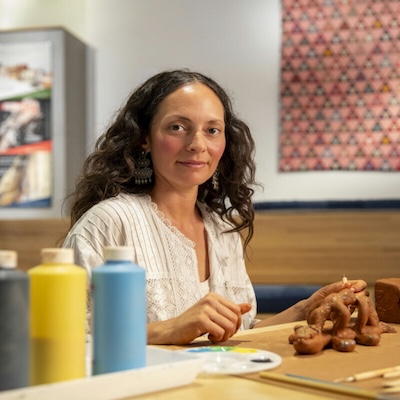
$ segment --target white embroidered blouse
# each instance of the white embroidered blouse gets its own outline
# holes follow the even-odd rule
[[[148,322],[167,320],[179,315],[198,301],[203,293],[199,279],[195,244],[187,238],[166,219],[148,195],[139,195],[121,194],[97,204],[87,211],[72,228],[62,247],[74,248],[75,254],[75,263],[86,268],[90,276],[91,268],[104,263],[103,250],[104,246],[133,246],[135,254],[133,261],[146,269],[147,293],[147,316]],[[256,304],[254,290],[246,271],[241,240],[238,233],[222,233],[231,227],[217,215],[207,210],[205,205],[199,204],[207,234],[210,267],[209,290],[227,298],[236,303],[252,303],[252,310],[243,316],[241,329],[249,329],[255,324]]]

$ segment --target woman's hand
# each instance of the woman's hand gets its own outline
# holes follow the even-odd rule
[[[242,321],[242,315],[250,311],[251,305],[246,303],[242,304],[236,304],[214,293],[209,293],[190,308],[177,317],[166,321],[156,322],[148,324],[148,344],[174,344],[178,345],[187,344],[196,338],[204,334],[208,334],[209,340],[213,342],[222,342],[228,340],[240,328]]]
[[[313,309],[315,305],[323,300],[327,296],[332,293],[336,293],[346,288],[350,288],[356,293],[360,292],[365,291],[367,287],[367,283],[362,280],[351,280],[344,282],[342,281],[333,283],[325,286],[321,288],[314,293],[305,301],[304,306],[304,319],[306,319],[308,314],[309,310]]]
[[[310,310],[314,309],[326,296],[332,293],[336,293],[346,288],[351,288],[356,293],[366,291],[367,285],[365,281],[361,280],[352,280],[345,283],[343,281],[332,283],[321,288],[314,293],[307,299],[301,300],[287,309],[281,312],[259,322],[254,327],[256,328],[297,321],[306,320]]]

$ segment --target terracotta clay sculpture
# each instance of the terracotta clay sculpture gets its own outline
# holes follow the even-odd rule
[[[339,292],[329,295],[309,310],[307,317],[307,325],[297,325],[294,329],[294,333],[289,336],[289,341],[299,354],[314,354],[319,352],[329,345],[334,349],[341,352],[350,352],[354,350],[357,344],[368,345],[378,345],[382,333],[389,332],[395,332],[395,329],[384,323],[380,322],[375,309],[369,297],[365,292],[355,293],[349,289],[344,289]],[[351,318],[352,314],[357,308],[358,314],[353,322]],[[325,325],[326,321],[331,321],[329,329]]]

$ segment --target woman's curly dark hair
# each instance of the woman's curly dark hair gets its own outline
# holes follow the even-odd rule
[[[222,103],[225,111],[225,125],[226,147],[218,166],[219,178],[219,189],[214,191],[211,178],[199,187],[198,200],[205,204],[233,226],[232,231],[239,231],[248,228],[244,243],[246,247],[253,235],[254,210],[251,199],[254,192],[251,186],[256,185],[254,156],[255,146],[248,125],[235,116],[231,101],[226,92],[213,80],[199,73],[186,70],[173,70],[159,73],[149,79],[135,90],[117,114],[111,126],[97,139],[94,152],[87,157],[74,192],[69,196],[72,227],[85,212],[101,201],[122,193],[149,194],[155,182],[144,185],[137,185],[134,180],[135,162],[139,155],[150,131],[150,127],[159,105],[167,96],[181,87],[195,82],[199,82],[206,85],[214,91]]]

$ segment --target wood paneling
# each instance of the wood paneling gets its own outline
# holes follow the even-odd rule
[[[343,211],[321,212],[269,212],[257,212],[255,223],[255,234],[251,243],[250,258],[247,262],[248,272],[253,283],[302,284],[324,284],[339,280],[344,273],[350,279],[364,279],[372,286],[376,279],[387,277],[400,277],[400,211]],[[61,247],[63,237],[68,229],[69,221],[60,219],[45,219],[41,220],[0,220],[0,249],[17,250],[20,268],[26,269],[40,264],[40,249],[46,247]]]
[[[258,212],[255,221],[255,232],[249,253],[251,260],[247,262],[248,272],[253,283],[292,283],[325,284],[341,279],[344,273],[350,279],[365,279],[370,286],[380,277],[400,277],[400,211],[342,211],[320,212]]]
[[[35,220],[0,220],[0,250],[14,250],[18,252],[18,264],[19,268],[24,270],[40,264],[40,249],[48,247],[61,247],[65,235],[69,227],[69,221],[61,219],[39,219]]]

